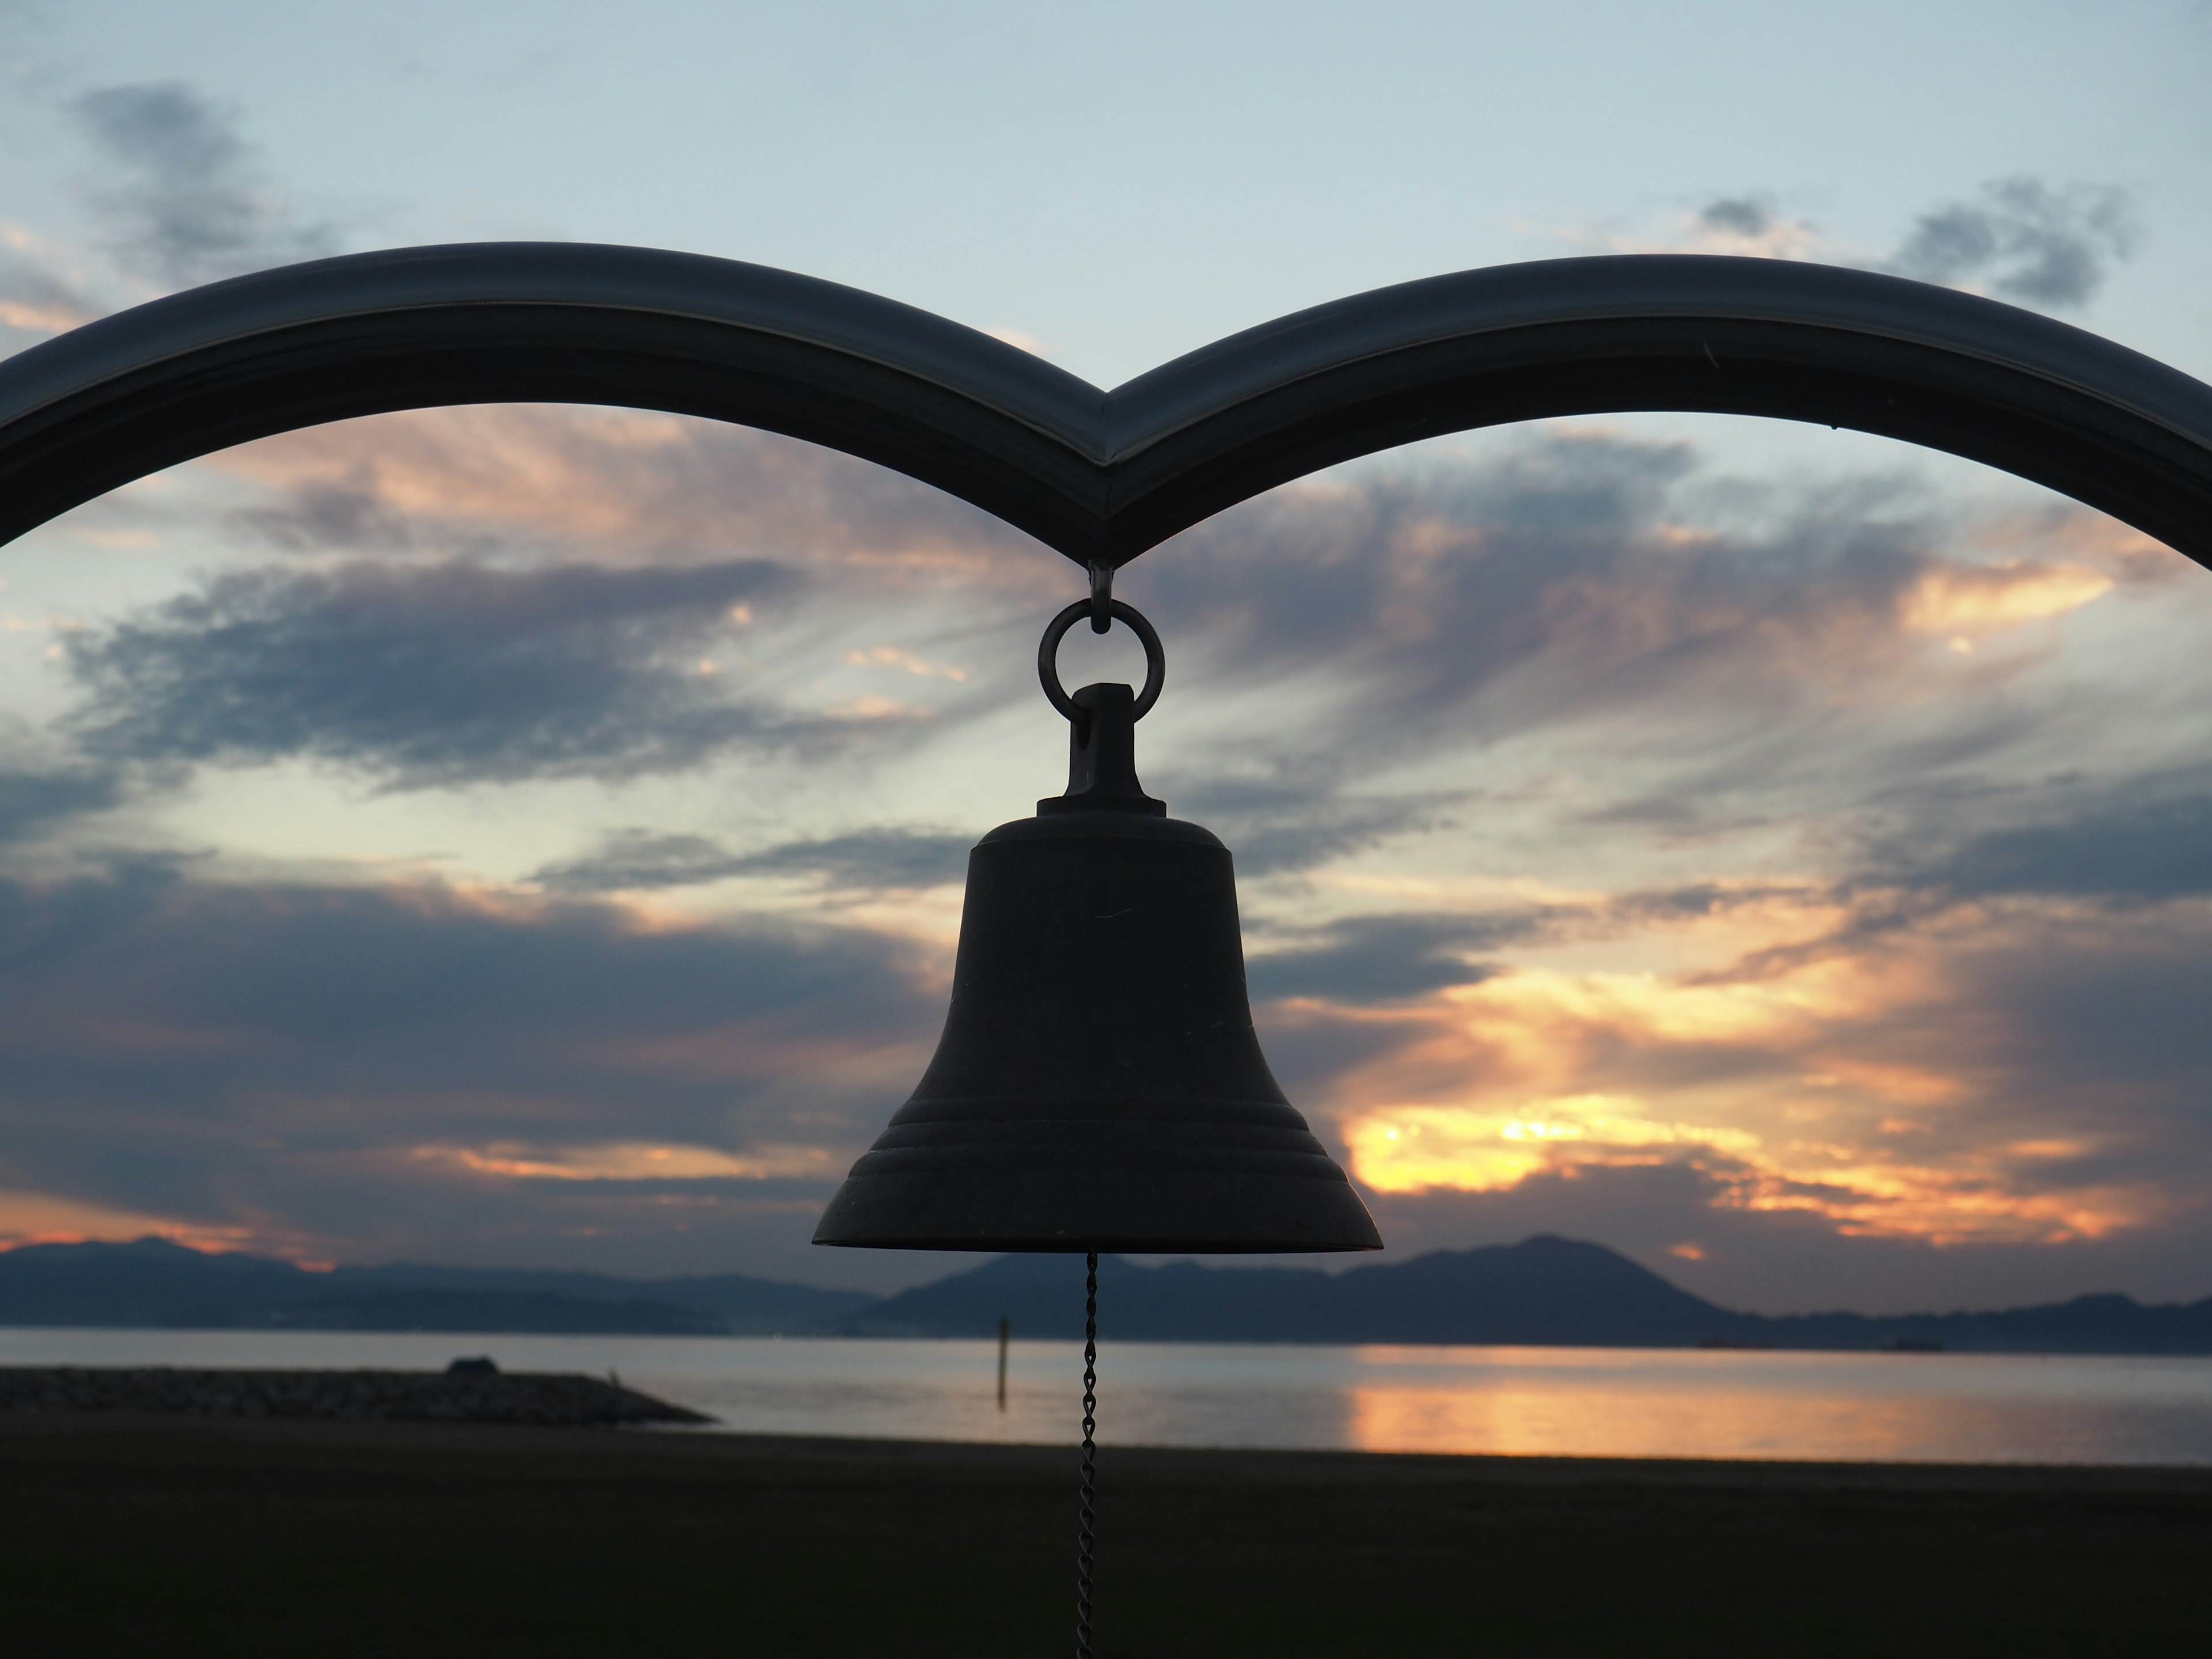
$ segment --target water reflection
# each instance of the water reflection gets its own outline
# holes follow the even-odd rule
[[[1249,1346],[1108,1343],[1101,1352],[1101,1437],[1106,1443],[1618,1456],[2212,1464],[2212,1359],[1681,1352],[1587,1349]],[[1080,1361],[1075,1344],[1013,1341],[1005,1411],[996,1406],[996,1342],[10,1329],[0,1331],[0,1364],[440,1367],[458,1353],[489,1353],[507,1369],[620,1373],[626,1383],[714,1415],[725,1431],[1071,1444],[1076,1436]]]
[[[1372,1378],[1351,1385],[1348,1443],[1364,1450],[1613,1456],[1877,1461],[2198,1463],[2212,1461],[2212,1363],[2194,1359],[2036,1356],[1729,1353],[1516,1349],[1358,1350]]]

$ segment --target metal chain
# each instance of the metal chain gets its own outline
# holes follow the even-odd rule
[[[1091,1659],[1092,1591],[1095,1505],[1096,1350],[1098,1255],[1093,1251],[1086,1256],[1085,1335],[1079,1498],[1077,1650],[1078,1659]]]

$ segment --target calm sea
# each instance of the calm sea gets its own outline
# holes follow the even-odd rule
[[[1106,1344],[1100,1354],[1099,1438],[1107,1443],[1664,1457],[2212,1465],[2212,1358],[1804,1353],[1543,1348]],[[995,1342],[34,1329],[0,1329],[0,1364],[439,1368],[457,1355],[488,1354],[507,1370],[618,1372],[623,1383],[712,1414],[730,1431],[1072,1443],[1078,1431],[1080,1357],[1075,1344],[1017,1340],[1012,1345],[1006,1405],[997,1405]]]

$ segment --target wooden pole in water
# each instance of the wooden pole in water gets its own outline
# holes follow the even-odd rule
[[[1006,1409],[1007,1364],[1011,1324],[1009,1317],[1002,1316],[998,1322],[997,1405],[1001,1413]]]

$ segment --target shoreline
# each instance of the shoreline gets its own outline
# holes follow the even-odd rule
[[[386,1368],[217,1368],[165,1365],[108,1366],[0,1366],[0,1415],[124,1413],[163,1419],[446,1421],[576,1426],[659,1424],[706,1425],[713,1418],[621,1386],[611,1373],[605,1379],[579,1374],[500,1370],[486,1360],[457,1360],[442,1370],[406,1370]]]
[[[1107,1333],[1100,1340],[1115,1349],[1143,1351],[1229,1350],[1317,1354],[1376,1351],[1428,1354],[1486,1352],[1609,1353],[1742,1359],[1863,1359],[1922,1361],[2106,1360],[2201,1364],[2212,1361],[2212,1348],[1965,1346],[1902,1340],[1875,1346],[1823,1346],[1723,1340],[1667,1342],[1495,1341],[1127,1336]],[[39,1339],[264,1339],[271,1342],[362,1341],[397,1339],[477,1346],[504,1342],[669,1343],[682,1346],[726,1343],[996,1346],[996,1334],[884,1331],[746,1332],[393,1327],[151,1324],[46,1324],[0,1322],[0,1347]],[[1081,1347],[1082,1336],[1017,1328],[1012,1340],[1018,1346]],[[167,1361],[133,1362],[148,1368]]]
[[[649,1420],[552,1422],[493,1419],[250,1416],[102,1409],[0,1410],[0,1462],[25,1439],[80,1440],[108,1436],[189,1442],[204,1436],[207,1446],[334,1450],[415,1449],[452,1455],[521,1460],[571,1454],[610,1467],[630,1458],[640,1469],[696,1463],[706,1476],[732,1467],[954,1472],[1006,1480],[1063,1474],[1075,1465],[1077,1444],[771,1433]],[[1098,1462],[1139,1482],[1415,1487],[1467,1482],[1550,1489],[1593,1485],[1758,1489],[2086,1493],[2141,1490],[2212,1496],[2212,1464],[1904,1462],[1744,1458],[1644,1457],[1273,1448],[1101,1444]]]

